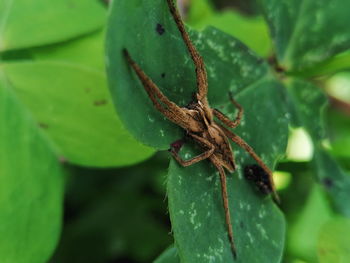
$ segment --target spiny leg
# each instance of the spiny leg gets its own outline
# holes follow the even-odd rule
[[[220,126],[226,135],[235,143],[241,147],[248,152],[268,175],[269,177],[269,181],[272,187],[273,196],[274,200],[278,203],[280,203],[280,199],[276,191],[273,179],[272,172],[254,151],[252,147],[247,144],[244,140],[224,127],[220,125]]]
[[[206,105],[208,105],[207,98],[208,86],[206,69],[202,58],[197,51],[195,47],[191,41],[182,21],[179,13],[174,4],[173,0],[167,0],[168,5],[171,13],[186,45],[193,61],[195,65],[196,70],[197,84],[198,95],[197,99]]]
[[[181,113],[181,108],[179,107],[174,103],[169,100],[160,90],[156,85],[146,74],[136,62],[132,59],[130,55],[126,49],[124,49],[123,52],[129,63],[137,75],[144,86],[147,92],[149,91],[156,95],[160,101],[166,105],[170,110],[175,111],[180,111]]]
[[[156,85],[145,73],[136,62],[132,59],[130,55],[126,49],[124,49],[123,52],[128,62],[135,72],[142,83],[145,89],[157,110],[161,112],[163,115],[176,124],[181,125],[186,117],[181,108],[167,98],[159,89]],[[158,101],[160,101],[167,107],[165,107]]]
[[[214,109],[213,112],[216,117],[222,122],[226,125],[231,128],[235,128],[236,127],[240,124],[243,114],[244,111],[242,106],[236,101],[234,100],[231,92],[229,92],[230,101],[238,108],[238,113],[236,119],[232,121],[225,115],[217,109]]]
[[[235,259],[237,255],[236,249],[234,243],[232,226],[228,200],[227,185],[226,179],[226,175],[222,166],[214,160],[212,160],[212,162],[216,167],[219,172],[220,176],[223,205],[225,215],[225,219],[230,243],[232,252]]]
[[[179,162],[178,163],[185,167],[196,163],[206,159],[210,157],[213,153],[215,149],[215,146],[207,140],[201,137],[194,134],[188,134],[192,137],[203,146],[207,148],[208,148],[208,150],[199,155],[192,158],[188,160],[184,160],[179,156],[178,151],[174,150],[176,149],[171,148],[170,151],[175,159]]]
[[[213,148],[203,152],[203,153],[188,160],[183,160],[176,151],[172,150],[170,150],[173,156],[179,164],[185,167],[188,166],[190,166],[196,163],[206,159],[210,157],[213,154],[214,148]]]

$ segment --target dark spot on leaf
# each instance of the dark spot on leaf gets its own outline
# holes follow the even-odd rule
[[[240,226],[243,230],[244,227],[244,224],[241,220],[240,225]]]
[[[44,129],[48,129],[49,125],[48,127],[48,124],[40,122],[39,124],[38,122],[39,127],[43,128]]]
[[[164,28],[161,24],[157,23],[156,28],[156,30],[159,35],[163,35],[165,33],[165,29]]]
[[[163,78],[167,75],[164,73],[162,73],[161,76]]]
[[[244,169],[244,175],[247,180],[252,181],[255,185],[256,188],[263,194],[270,194],[273,190],[273,188],[271,184],[269,179],[269,175],[265,172],[266,171],[259,166],[259,165],[254,164],[252,165],[247,165]]]
[[[107,100],[105,99],[100,99],[102,100],[98,100],[94,101],[94,105],[97,106],[101,106],[107,104]]]
[[[85,92],[88,93],[91,91],[91,88],[85,88]]]
[[[325,178],[323,178],[322,181],[323,185],[327,188],[332,188],[333,186],[333,180],[327,177]]]

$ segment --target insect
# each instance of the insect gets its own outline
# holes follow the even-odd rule
[[[185,167],[207,159],[215,166],[219,173],[220,177],[222,198],[226,224],[228,233],[228,237],[234,258],[237,255],[234,240],[228,201],[227,186],[225,169],[232,174],[236,169],[233,153],[230,142],[231,140],[241,147],[251,155],[268,176],[268,180],[272,188],[272,192],[274,199],[278,201],[278,196],[275,190],[272,178],[272,172],[245,141],[228,129],[237,127],[239,125],[243,115],[243,109],[233,98],[232,94],[229,93],[230,101],[237,107],[238,111],[237,117],[233,120],[231,120],[218,110],[210,108],[207,98],[208,86],[207,75],[204,62],[191,41],[178,12],[172,0],[167,0],[168,7],[191,57],[194,63],[197,83],[197,91],[194,96],[194,100],[185,107],[181,107],[168,99],[151,79],[132,58],[127,50],[123,49],[124,55],[128,63],[137,75],[155,108],[169,120],[183,128],[188,136],[203,148],[203,153],[190,159],[186,160],[182,159],[178,153],[183,143],[179,141],[172,144],[170,151],[179,164]]]
[[[269,176],[264,169],[263,169],[258,165],[254,164],[252,165],[247,165],[244,169],[244,175],[247,180],[252,181],[255,185],[256,187],[261,193],[266,195],[271,193],[273,190],[273,185],[271,185],[269,178]]]

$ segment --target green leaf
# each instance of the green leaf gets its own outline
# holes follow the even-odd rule
[[[350,217],[350,208],[346,200],[350,200],[350,174],[346,173],[332,157],[328,153],[321,149],[316,149],[313,164],[317,173],[318,178],[330,195],[332,196],[336,210],[345,216]]]
[[[311,0],[306,0],[302,1],[298,0],[261,0],[265,16],[269,24],[270,28],[275,44],[277,55],[281,64],[289,70],[301,70],[323,61],[341,52],[350,48],[350,32],[348,28],[350,21],[350,17],[348,13],[350,6],[350,2],[346,0],[333,0],[335,1],[321,0],[317,1]]]
[[[306,78],[309,77],[331,75],[340,71],[349,70],[350,68],[350,52],[348,51],[347,51],[332,57],[320,63],[314,65],[309,68],[306,68],[301,71],[289,72],[288,74]]]
[[[169,229],[164,221],[167,204],[163,201],[165,189],[164,182],[167,165],[159,154],[144,162],[127,168],[117,169],[90,169],[75,167],[70,176],[67,185],[65,202],[70,209],[74,211],[74,215],[67,217],[60,242],[51,262],[86,262],[91,263],[112,262],[116,259],[127,258],[132,262],[151,262],[159,251],[172,242],[172,237],[168,235]],[[157,177],[161,179],[163,188],[161,193],[155,193],[153,185]]]
[[[186,106],[191,100],[196,88],[196,82],[193,63],[189,55],[174,23],[169,16],[168,8],[162,0],[158,0],[159,4],[143,2],[142,4],[135,6],[136,0],[131,1],[120,1],[112,5],[107,36],[107,52],[108,58],[107,69],[112,96],[119,115],[126,127],[137,139],[146,144],[159,149],[168,149],[169,144],[183,136],[183,131],[167,120],[155,109],[143,88],[122,55],[122,48],[127,48],[134,59],[170,99],[181,106]],[[214,28],[207,28],[204,32],[197,33],[191,30],[191,38],[196,45],[205,62],[208,73],[209,83],[209,102],[215,107],[228,102],[228,91],[231,90],[235,94],[264,77],[268,71],[268,66],[263,60],[257,57],[242,43]],[[160,36],[156,30],[157,23],[162,25],[166,32]],[[126,20],[128,12],[133,13],[136,20]],[[141,22],[139,17],[146,17]],[[138,43],[143,43],[141,49]],[[142,30],[138,25],[143,24]],[[120,24],[124,25],[121,29]]]
[[[207,2],[202,0],[198,0],[196,1],[192,1],[189,16],[190,17],[186,20],[194,29],[201,30],[208,26],[213,26],[235,37],[244,43],[258,54],[262,56],[268,56],[272,48],[272,44],[269,35],[267,26],[262,17],[250,17],[244,16],[233,10],[229,10],[220,12],[216,12],[210,8],[207,3],[207,9],[209,9],[206,16],[199,15],[203,8],[203,2]]]
[[[290,102],[290,111],[294,113],[299,125],[304,126],[309,133],[313,140],[316,145],[319,145],[325,137],[323,118],[324,111],[327,104],[327,100],[325,94],[316,86],[309,82],[299,79],[291,79],[287,84],[289,94]]]
[[[347,216],[350,216],[350,209],[343,200],[350,200],[350,175],[346,174],[325,150],[321,142],[325,139],[325,136],[323,119],[323,114],[326,103],[325,95],[316,87],[312,84],[308,82],[300,80],[295,80],[289,83],[289,93],[294,105],[294,110],[301,125],[305,127],[309,133],[314,143],[314,152],[313,165],[315,169],[315,173],[320,183],[322,183],[333,199],[336,209],[341,213]]]
[[[206,161],[184,168],[179,166],[176,161],[172,160],[169,169],[168,189],[169,209],[175,240],[181,260],[185,262],[232,262],[232,256],[226,230],[224,212],[222,205],[220,182],[219,177],[215,169]],[[254,192],[254,188],[243,179],[242,171],[245,166],[254,162],[243,150],[233,144],[238,169],[234,174],[227,173],[229,201],[235,241],[237,248],[238,258],[237,262],[280,262],[283,248],[285,227],[283,214],[273,205],[270,199],[261,196]],[[286,131],[283,106],[281,101],[277,100],[280,86],[272,81],[264,81],[250,87],[239,94],[238,99],[243,106],[250,106],[246,112],[243,125],[235,129],[256,151],[271,168],[276,160],[285,151]],[[193,147],[183,149],[183,156],[187,159],[194,155]],[[275,105],[265,112],[261,110],[268,99],[274,101]]]
[[[180,263],[180,260],[178,256],[176,248],[173,246],[171,246],[165,250],[153,263]]]
[[[346,158],[350,158],[350,151],[349,153],[350,145],[350,119],[348,114],[340,111],[336,109],[332,109],[328,112],[327,121],[327,128],[330,134],[331,150],[332,154],[333,154],[337,157]]]
[[[122,49],[127,48],[130,54],[168,97],[181,106],[186,106],[192,99],[192,93],[195,92],[196,82],[193,64],[171,16],[165,1],[152,2],[135,0],[129,1],[114,1],[111,10],[107,38],[108,69],[111,91],[119,114],[124,124],[135,137],[144,143],[160,149],[167,149],[170,143],[183,137],[184,131],[168,121],[155,109],[143,88],[122,55]],[[230,103],[227,95],[229,90],[233,91],[235,97],[245,108],[246,114],[242,123],[235,131],[247,141],[271,168],[286,149],[288,116],[286,112],[284,92],[281,86],[269,73],[267,64],[257,57],[242,43],[216,29],[209,28],[202,32],[191,31],[190,36],[205,61],[209,80],[209,101],[211,105],[219,108],[231,118],[235,117],[234,108]],[[219,179],[207,160],[187,168],[180,167],[172,160],[169,170],[168,188],[169,208],[176,244],[182,262],[206,262],[213,258],[217,262],[232,262],[232,254],[229,247],[220,195],[218,185],[212,184]],[[241,168],[254,161],[239,148],[235,153],[239,169],[239,178],[229,176],[230,205],[238,250],[238,262],[279,262],[282,254],[284,235],[284,218],[268,197],[264,199],[254,192],[254,188],[242,180]],[[165,30],[161,35],[156,31],[158,23]],[[189,150],[185,154],[193,154],[193,147],[185,148]],[[271,102],[271,107],[266,108],[266,101]],[[258,252],[252,254],[252,246]],[[206,219],[209,211],[210,218]]]
[[[35,60],[46,61],[55,61],[68,62],[74,64],[78,64],[85,67],[91,67],[104,72],[105,71],[104,54],[104,41],[105,35],[103,30],[75,39],[65,42],[64,44],[60,43],[31,49],[30,52]]]
[[[210,17],[214,15],[215,11],[214,7],[212,5],[211,1],[207,0],[192,0],[189,5],[189,7],[187,11],[186,9],[186,14],[184,18],[189,25],[194,26],[197,22],[205,20]]]
[[[63,184],[64,174],[44,135],[40,132],[21,104],[15,98],[10,89],[9,83],[0,74],[0,118],[2,122],[0,129],[0,245],[0,261],[6,263],[46,263],[54,249],[59,237],[60,231],[63,197]]]
[[[336,218],[326,223],[322,228],[319,236],[318,249],[318,258],[320,263],[345,263],[350,261],[350,252],[349,248],[350,240],[350,220],[343,218]]]
[[[314,184],[306,201],[302,211],[296,215],[297,217],[296,222],[294,222],[289,226],[288,245],[288,250],[292,252],[294,256],[301,258],[309,262],[317,262],[317,247],[318,235],[323,225],[331,218],[332,214],[328,201],[321,187]]]
[[[151,155],[154,151],[146,147],[142,146],[131,137],[123,128],[115,113],[106,84],[105,74],[101,71],[78,65],[61,62],[54,62],[44,61],[42,62],[10,63],[2,65],[3,70],[22,102],[30,109],[37,123],[50,138],[57,154],[73,163],[90,166],[116,166],[132,164],[143,160]]]
[[[48,1],[44,0],[29,1],[23,0],[8,0],[0,2],[0,52],[7,50],[31,47],[58,42],[66,40],[89,33],[102,27],[104,23],[106,15],[106,10],[101,1],[93,0],[94,1],[78,0],[73,1],[65,0]]]

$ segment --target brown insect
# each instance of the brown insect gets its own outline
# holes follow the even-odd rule
[[[203,60],[192,43],[185,29],[184,25],[176,8],[172,0],[167,0],[170,11],[186,45],[194,63],[197,82],[197,92],[193,101],[187,107],[181,107],[169,100],[131,57],[126,49],[123,50],[126,59],[137,75],[149,97],[152,101],[156,109],[168,119],[183,128],[191,139],[200,145],[205,151],[199,155],[188,160],[184,160],[178,155],[179,147],[178,143],[172,144],[170,151],[177,162],[183,166],[189,166],[203,160],[208,159],[216,168],[220,175],[223,204],[228,235],[234,257],[236,257],[236,249],[234,244],[233,233],[229,209],[225,169],[232,173],[235,171],[236,167],[229,139],[247,151],[256,161],[268,176],[268,180],[272,188],[272,192],[275,200],[278,201],[279,199],[274,187],[271,171],[246,142],[223,125],[233,129],[239,125],[243,114],[243,109],[233,98],[229,93],[231,102],[238,108],[238,113],[236,119],[232,121],[217,109],[210,108],[207,98],[208,87],[207,74]],[[222,124],[218,123],[214,120],[214,116],[219,120]]]

